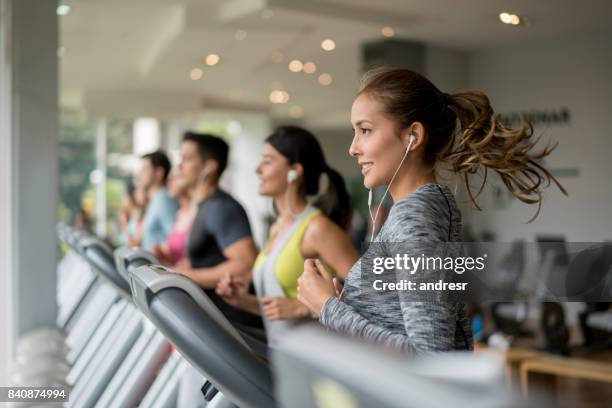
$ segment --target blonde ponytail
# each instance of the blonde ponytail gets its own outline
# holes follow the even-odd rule
[[[448,163],[455,173],[462,175],[470,198],[478,209],[476,199],[485,185],[488,170],[492,170],[499,174],[502,181],[513,196],[527,204],[537,204],[536,214],[528,221],[533,221],[540,213],[542,202],[542,190],[553,182],[566,196],[566,191],[550,172],[537,162],[549,155],[558,145],[549,143],[540,151],[535,153],[534,149],[541,137],[533,139],[533,129],[530,123],[521,117],[520,127],[513,129],[507,128],[493,111],[489,99],[484,93],[477,91],[470,91],[444,96],[449,109],[454,112],[459,123],[453,135],[455,139],[446,152],[442,152],[440,159]],[[484,169],[482,183],[478,192],[474,196],[469,183],[469,175],[477,173],[480,168]]]

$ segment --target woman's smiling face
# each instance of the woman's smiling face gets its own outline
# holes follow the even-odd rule
[[[281,195],[286,191],[288,184],[287,179],[287,175],[291,167],[286,158],[273,147],[269,143],[265,143],[262,149],[262,153],[260,162],[256,169],[256,172],[260,179],[259,192],[260,195],[275,197]]]
[[[352,106],[351,117],[351,123],[354,130],[354,137],[348,153],[356,158],[364,178],[364,186],[369,189],[383,185],[389,182],[402,159],[406,149],[398,131],[397,124],[385,115],[382,104],[366,93],[362,93],[357,97]]]

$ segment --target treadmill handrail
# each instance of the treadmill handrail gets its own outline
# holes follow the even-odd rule
[[[79,245],[83,248],[83,257],[97,270],[98,274],[109,282],[125,297],[130,298],[131,294],[128,281],[123,278],[118,272],[114,261],[112,249],[107,244],[96,237],[88,236],[79,241]],[[104,258],[103,262],[109,267],[107,268],[99,264],[88,254],[94,251],[98,252],[95,254],[100,255],[100,251],[102,253]]]
[[[207,297],[201,288],[188,278],[172,271],[160,265],[146,265],[138,268],[130,274],[130,279],[133,301],[149,314],[149,310],[148,295],[145,293],[148,289],[153,295],[167,288],[177,288],[184,291],[221,326],[225,328],[229,334],[233,337],[248,350],[252,353],[252,350],[236,329],[219,310],[215,304]]]
[[[181,275],[175,274],[160,266],[146,265],[130,271],[130,280],[134,302],[194,368],[199,371],[232,402],[246,408],[253,408],[262,406],[275,407],[272,377],[269,364],[252,351],[237,330],[208,297],[202,289],[189,279]]]
[[[153,254],[138,247],[120,247],[114,251],[114,257],[117,270],[122,277],[129,283],[130,279],[128,269],[128,265],[136,260],[142,259],[148,264],[156,265],[160,263]]]
[[[113,252],[112,248],[105,242],[95,236],[87,235],[79,239],[79,243],[83,249],[85,249],[92,246],[99,246],[109,253],[112,254]]]

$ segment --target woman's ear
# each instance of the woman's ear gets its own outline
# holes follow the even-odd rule
[[[412,151],[419,148],[424,144],[425,130],[423,124],[420,122],[414,122],[411,126],[407,128],[403,131],[401,136],[405,147],[407,148],[410,144],[410,150]]]
[[[304,176],[304,168],[302,164],[298,162],[291,166],[292,168],[292,169],[296,170],[300,178]]]

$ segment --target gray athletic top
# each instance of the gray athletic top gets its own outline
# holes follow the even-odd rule
[[[351,268],[344,286],[344,300],[333,297],[327,301],[322,310],[320,320],[323,325],[334,330],[408,352],[417,353],[472,349],[473,343],[471,328],[464,304],[449,301],[430,302],[416,301],[412,298],[410,291],[392,291],[376,292],[372,290],[363,290],[361,259]],[[434,183],[423,186],[394,204],[382,228],[370,249],[381,251],[385,243],[394,243],[411,241],[454,242],[460,241],[461,233],[461,214],[451,192],[444,186]],[[369,279],[370,274],[364,274],[364,279]],[[420,250],[416,249],[414,256],[418,256]],[[411,244],[405,244],[403,248],[408,248]]]

